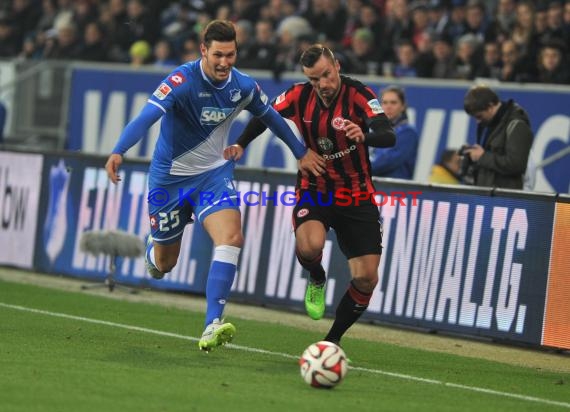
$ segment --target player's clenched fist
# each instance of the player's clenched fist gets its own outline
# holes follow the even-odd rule
[[[231,160],[238,161],[243,156],[244,150],[239,144],[235,144],[225,148],[223,154],[225,160]]]

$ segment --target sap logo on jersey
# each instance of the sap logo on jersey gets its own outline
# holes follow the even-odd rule
[[[201,112],[200,123],[203,125],[216,125],[220,123],[227,118],[230,113],[234,110],[230,108],[224,108],[204,107]]]

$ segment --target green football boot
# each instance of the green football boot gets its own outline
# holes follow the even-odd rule
[[[305,297],[305,306],[307,314],[313,319],[317,320],[321,319],[324,315],[325,309],[325,283],[317,285],[309,281],[307,287]]]
[[[199,346],[200,350],[208,352],[217,347],[225,344],[231,342],[236,332],[236,329],[234,325],[230,323],[224,323],[217,318],[213,322],[206,327],[199,341]]]

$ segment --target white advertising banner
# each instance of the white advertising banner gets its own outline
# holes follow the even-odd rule
[[[41,185],[41,179],[43,156],[39,155],[8,152],[0,152],[0,264],[7,264],[30,269],[33,265],[33,259]]]

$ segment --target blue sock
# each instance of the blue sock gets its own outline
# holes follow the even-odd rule
[[[211,264],[206,287],[206,294],[207,308],[206,313],[205,326],[209,325],[213,320],[217,318],[221,320],[227,299],[228,299],[235,275],[236,271],[236,265],[231,263],[222,262],[215,260]]]

